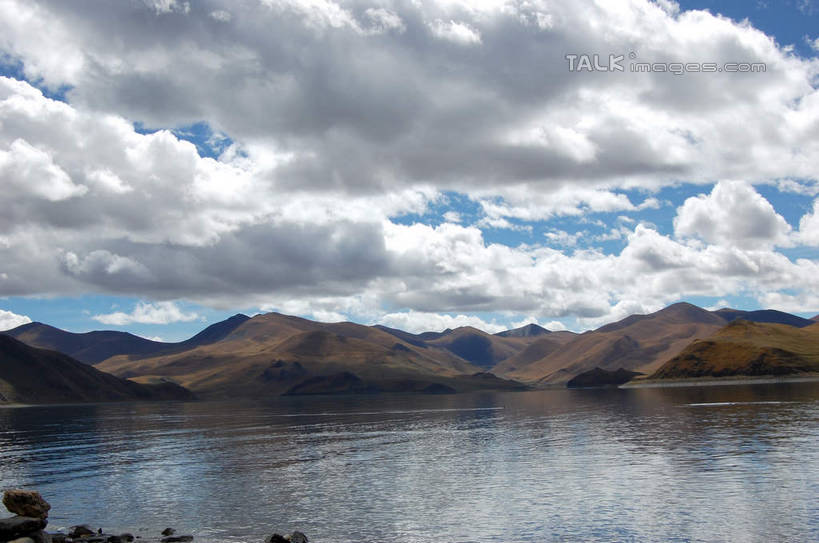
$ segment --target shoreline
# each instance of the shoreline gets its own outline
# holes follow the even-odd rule
[[[663,379],[632,381],[619,386],[620,389],[661,388],[702,387],[725,386],[736,386],[740,385],[794,383],[819,381],[819,374],[813,372],[812,374],[796,376],[753,376],[739,377],[735,376],[723,377],[705,377],[670,379]]]

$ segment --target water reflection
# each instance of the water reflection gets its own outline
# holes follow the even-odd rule
[[[168,524],[197,534],[197,541],[260,541],[274,530],[302,529],[316,542],[514,541],[819,541],[819,385],[812,383],[723,387],[592,391],[583,390],[441,396],[314,398],[285,398],[265,404],[133,404],[0,409],[0,485],[38,487],[53,504],[52,527],[82,521],[111,528],[154,533]]]

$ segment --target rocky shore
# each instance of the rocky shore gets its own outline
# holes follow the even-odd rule
[[[48,523],[48,514],[51,508],[50,504],[36,491],[17,489],[4,490],[3,505],[15,516],[0,519],[0,543],[131,543],[137,541],[141,543],[161,543],[194,542],[194,536],[178,534],[173,528],[166,528],[156,535],[144,534],[135,535],[128,533],[105,533],[100,527],[96,530],[85,524],[72,526],[67,533],[59,532],[49,532],[45,530]],[[301,532],[296,531],[286,536],[275,533],[265,539],[263,543],[309,543],[308,538]]]

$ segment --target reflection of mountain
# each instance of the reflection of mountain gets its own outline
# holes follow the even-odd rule
[[[33,348],[15,339],[0,334],[0,402],[37,403],[133,400],[179,399],[192,399],[192,393],[172,383],[160,383],[152,385],[143,385],[110,375],[55,351]]]

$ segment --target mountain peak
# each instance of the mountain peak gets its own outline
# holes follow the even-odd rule
[[[501,337],[531,337],[543,335],[551,333],[551,331],[540,326],[534,323],[530,323],[521,327],[516,328],[496,333],[495,335]]]

